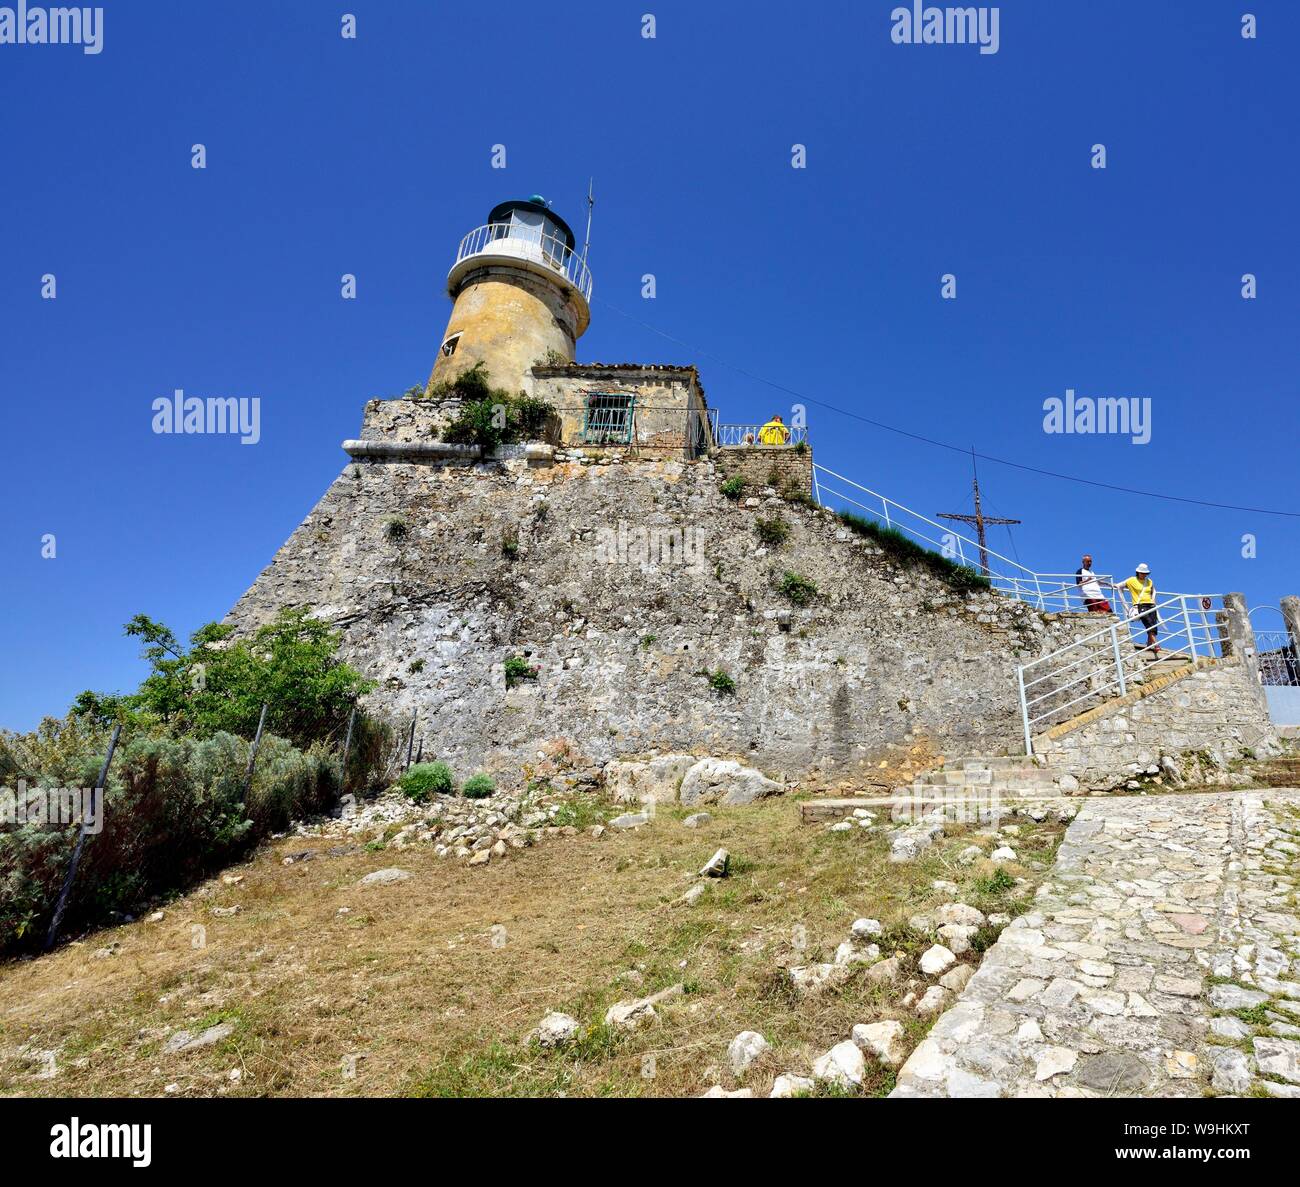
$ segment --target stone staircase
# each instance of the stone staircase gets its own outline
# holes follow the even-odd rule
[[[801,819],[806,823],[819,823],[848,817],[857,809],[902,808],[913,814],[928,807],[982,802],[990,799],[1028,801],[1075,795],[1081,790],[1079,779],[1068,771],[1051,765],[1042,755],[993,755],[961,757],[917,776],[910,787],[891,796],[807,800],[801,806]],[[1174,653],[1149,661],[1124,696],[1100,694],[1080,703],[1076,714],[1044,731],[1040,738],[1057,738],[1181,680],[1199,668],[1186,654]]]

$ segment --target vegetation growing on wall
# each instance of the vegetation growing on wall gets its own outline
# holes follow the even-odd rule
[[[839,518],[850,530],[877,543],[885,552],[904,565],[924,567],[951,587],[955,592],[964,593],[980,589],[988,589],[990,585],[988,578],[972,568],[924,547],[900,531],[850,512],[839,512]]]
[[[462,400],[462,406],[443,434],[443,439],[450,443],[477,445],[484,454],[502,444],[540,439],[556,409],[549,402],[528,396],[524,393],[512,394],[504,389],[492,388],[486,366],[481,361],[454,378],[434,386],[429,391],[430,398],[438,399],[454,396]]]
[[[801,607],[810,604],[816,597],[818,593],[818,588],[811,580],[799,574],[787,570],[781,578],[778,584],[779,591],[796,605]]]

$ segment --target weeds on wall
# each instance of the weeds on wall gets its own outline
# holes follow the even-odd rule
[[[811,604],[818,594],[818,588],[810,579],[791,571],[785,571],[778,584],[778,590],[794,604],[801,607]]]
[[[517,655],[507,658],[504,665],[504,671],[507,688],[512,688],[526,680],[537,680],[539,672],[539,667],[535,665],[530,665],[524,657]]]
[[[556,409],[549,402],[529,396],[523,392],[512,394],[504,389],[492,388],[487,368],[480,362],[454,378],[431,387],[428,394],[431,399],[459,398],[463,403],[442,436],[448,443],[476,445],[485,454],[503,444],[541,439]]]
[[[791,530],[789,522],[780,515],[776,515],[769,518],[758,518],[755,522],[755,531],[760,541],[765,547],[775,548],[780,546],[788,539]]]
[[[900,531],[850,512],[839,512],[839,519],[854,533],[872,540],[895,560],[909,567],[923,567],[942,580],[957,593],[964,593],[990,588],[989,579],[974,569],[924,547]]]

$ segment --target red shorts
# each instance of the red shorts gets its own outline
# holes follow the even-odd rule
[[[1092,599],[1084,598],[1087,612],[1111,613],[1111,607],[1108,601],[1104,599]]]

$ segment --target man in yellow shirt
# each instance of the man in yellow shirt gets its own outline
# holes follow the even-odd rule
[[[1137,566],[1134,576],[1128,579],[1123,586],[1128,592],[1132,603],[1134,618],[1138,619],[1147,631],[1146,649],[1152,652],[1153,658],[1159,658],[1159,648],[1156,641],[1159,623],[1155,605],[1156,600],[1154,586],[1148,565],[1142,563]]]
[[[760,443],[764,445],[784,445],[789,441],[790,435],[789,431],[783,423],[779,414],[774,414],[772,418],[761,427],[758,434]]]

